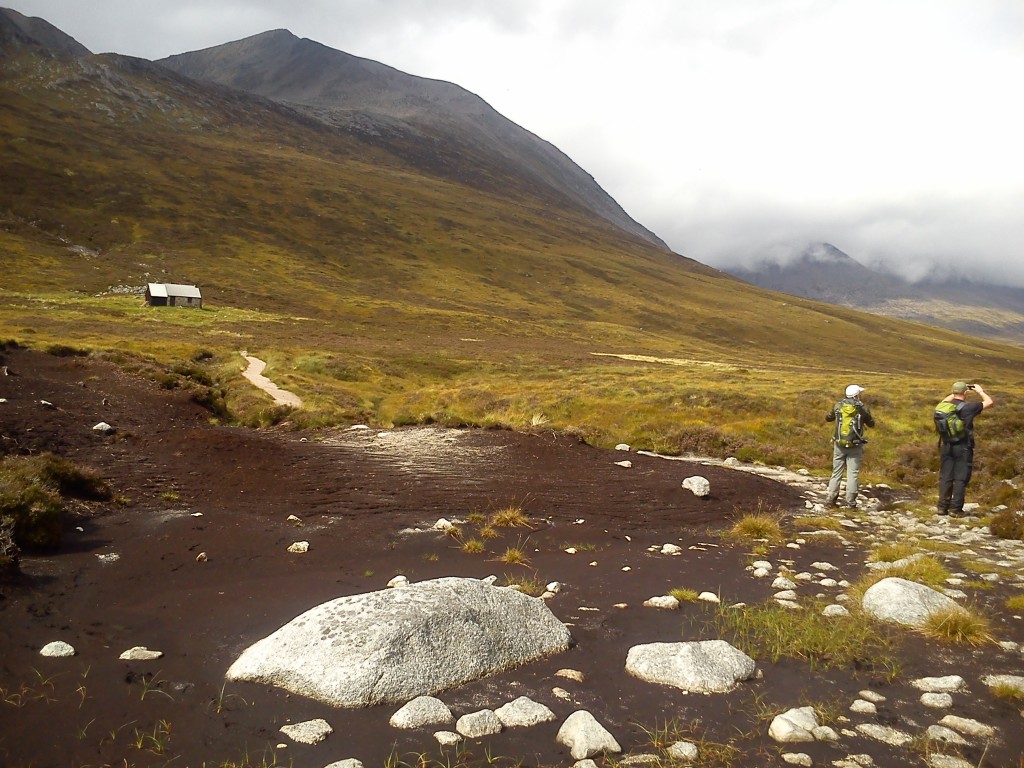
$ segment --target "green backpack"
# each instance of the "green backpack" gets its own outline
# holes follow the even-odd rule
[[[835,415],[836,426],[834,438],[835,443],[847,449],[864,443],[861,412],[857,405],[849,400],[844,400],[836,405]]]
[[[967,433],[966,426],[960,415],[958,403],[943,401],[936,406],[934,414],[935,427],[943,442],[948,443],[957,443],[964,439]]]

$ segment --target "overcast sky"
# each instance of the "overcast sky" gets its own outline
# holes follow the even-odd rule
[[[279,27],[348,53],[379,61],[411,74],[453,82],[482,97],[505,116],[556,145],[593,176],[634,218],[659,235],[676,251],[717,267],[767,254],[788,255],[812,241],[828,241],[866,265],[881,261],[913,278],[940,264],[1024,287],[1024,6],[1023,0],[0,0],[0,5],[47,20],[96,53],[112,51],[152,59],[213,46]]]

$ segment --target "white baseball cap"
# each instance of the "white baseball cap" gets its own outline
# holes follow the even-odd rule
[[[859,396],[864,390],[863,386],[852,384],[846,388],[845,393],[846,397],[850,398],[854,398]]]

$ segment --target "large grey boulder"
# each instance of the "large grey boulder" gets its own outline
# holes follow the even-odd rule
[[[400,589],[389,589],[335,599],[309,610],[243,652],[227,671],[227,679],[271,685],[336,706],[355,707],[401,702],[443,690],[568,649],[571,639],[568,629],[551,612],[544,601],[507,588],[496,587],[479,580],[449,577],[416,583]]]
[[[756,664],[753,659],[723,640],[670,643],[656,643],[634,646],[627,652],[626,671],[632,675],[646,681],[676,687],[689,692],[726,692],[732,690],[738,682],[752,677],[756,671]]]
[[[890,577],[881,580],[866,590],[862,600],[862,607],[867,614],[880,620],[912,627],[922,627],[932,615],[947,611],[965,611],[962,607],[949,597],[927,586],[901,578]]]

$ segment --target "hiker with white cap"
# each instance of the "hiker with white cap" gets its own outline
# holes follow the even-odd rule
[[[861,385],[851,384],[846,388],[844,399],[836,403],[831,411],[825,415],[825,421],[836,423],[832,439],[833,449],[833,469],[827,492],[827,504],[831,507],[837,506],[843,474],[846,473],[846,507],[855,509],[859,487],[858,483],[865,442],[864,429],[875,425],[874,420],[868,408],[859,398],[865,390]]]

